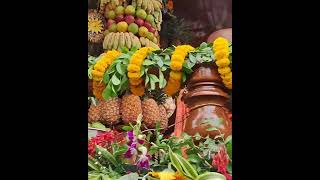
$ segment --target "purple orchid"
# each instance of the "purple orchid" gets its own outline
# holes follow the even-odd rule
[[[139,146],[139,151],[143,152],[141,153],[143,154],[139,155],[139,158],[137,162],[137,166],[141,168],[149,169],[150,167],[150,159],[151,159],[150,155],[147,154],[147,150],[146,147],[142,146],[140,148]]]

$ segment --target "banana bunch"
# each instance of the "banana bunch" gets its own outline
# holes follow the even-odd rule
[[[155,49],[160,49],[158,45],[146,38],[142,37],[140,37],[140,41],[142,46],[147,47],[151,47]]]
[[[156,11],[161,11],[162,7],[163,7],[162,2],[162,0],[132,0],[132,5],[136,7],[136,8],[140,8],[145,10],[148,14],[152,14]]]
[[[157,30],[160,31],[161,30],[162,18],[162,11],[161,10],[159,11],[155,11],[153,15],[154,17]]]
[[[122,33],[124,32],[115,32],[117,33],[112,32],[110,33],[109,33],[105,36],[103,44],[103,49],[108,50],[117,49],[115,50],[120,50],[125,47],[129,49],[133,48],[131,47],[141,48],[141,44],[138,37],[136,37],[133,33],[129,32]]]
[[[99,11],[101,14],[105,14],[103,13],[110,11],[108,10],[113,10],[118,6],[127,6],[127,0],[100,0],[99,7]]]
[[[146,14],[150,14],[154,16],[155,20],[156,27],[155,27],[159,32],[161,29],[162,17],[162,13],[161,9],[163,8],[162,0],[132,0],[132,5],[137,8],[136,9],[140,8],[145,10],[148,13]]]

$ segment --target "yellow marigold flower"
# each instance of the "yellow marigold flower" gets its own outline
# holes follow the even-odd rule
[[[182,63],[180,62],[172,61],[170,64],[170,68],[175,71],[180,71],[182,68]]]
[[[228,40],[224,38],[220,37],[214,40],[216,41],[213,42],[213,46],[222,45],[228,45]]]
[[[170,78],[171,78],[177,81],[181,81],[182,77],[182,72],[178,71],[171,71],[170,74]]]
[[[105,71],[105,67],[104,69],[103,65],[100,64],[102,63],[98,63],[94,65],[94,70],[101,72],[104,72]]]
[[[231,71],[230,67],[225,67],[221,68],[218,68],[218,72],[222,75],[224,75],[230,73]]]
[[[150,172],[149,174],[153,176],[154,177],[159,178],[161,180],[173,180],[177,179],[175,177],[175,173],[173,172]]]
[[[103,74],[105,73],[101,72],[100,72],[96,70],[92,70],[92,75],[93,79],[97,81],[101,81],[103,77]]]
[[[216,65],[219,67],[226,67],[230,65],[230,60],[227,58],[222,58],[224,59],[219,59],[216,61]]]
[[[136,86],[130,85],[130,90],[134,95],[141,96],[143,95],[145,91],[144,87],[140,84],[141,85]]]
[[[229,85],[225,85],[228,89],[232,89],[232,84],[227,84]]]
[[[139,79],[140,77],[140,72],[136,72],[132,73],[133,72],[128,72],[128,77],[131,79]]]
[[[139,58],[132,58],[130,62],[130,64],[134,64],[140,66],[141,66],[144,60],[145,59]]]
[[[130,84],[136,86],[142,83],[142,79],[129,79]]]
[[[174,180],[188,180],[188,178],[184,176],[184,175],[177,171],[175,174],[175,178],[177,178]]]
[[[173,54],[171,58],[171,62],[175,62],[174,61],[182,63],[184,62],[184,57],[186,56],[176,55],[178,54]]]
[[[228,81],[232,80],[232,73],[231,72],[227,74],[221,76],[222,79]]]
[[[228,58],[229,55],[229,51],[225,49],[217,51],[214,53],[214,55],[217,60],[225,58]]]
[[[231,84],[232,83],[232,79],[229,80],[223,79],[223,83],[226,84]]]
[[[140,66],[133,64],[129,64],[127,69],[129,73],[130,72],[140,72]]]

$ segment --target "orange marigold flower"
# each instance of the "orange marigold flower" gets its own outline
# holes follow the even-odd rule
[[[139,79],[140,77],[140,72],[135,72],[131,73],[133,72],[128,72],[128,75],[129,79]]]
[[[172,79],[177,81],[181,81],[182,77],[182,72],[178,71],[171,71],[170,74],[170,78],[172,78]]]
[[[97,81],[93,81],[93,94],[97,99],[102,100],[103,100],[103,98],[102,93],[105,88],[106,87],[104,83]]]
[[[175,71],[180,71],[182,68],[182,63],[180,62],[172,61],[170,64],[170,68]]]
[[[127,70],[130,72],[140,72],[140,66],[133,64],[129,64]]]
[[[174,7],[173,6],[173,0],[168,0],[167,5],[166,3],[167,10],[168,8],[171,12],[172,11]]]
[[[144,94],[145,90],[145,89],[141,84],[137,86],[130,85],[130,90],[134,95],[141,96]]]
[[[136,86],[142,83],[142,79],[129,79],[130,84]]]

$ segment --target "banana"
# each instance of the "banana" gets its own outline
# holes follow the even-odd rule
[[[120,33],[119,43],[119,47],[117,48],[123,49],[121,48],[125,47],[125,37],[123,32]]]
[[[107,46],[107,48],[105,49],[111,50],[112,48],[113,40],[114,42],[115,33],[111,32],[113,33],[108,34],[110,35],[110,38],[108,40],[110,41],[106,42]]]
[[[126,33],[124,34],[125,38],[125,46],[129,49],[131,49],[132,42],[132,38],[131,40],[129,33]]]
[[[137,7],[141,8],[143,1],[144,0],[137,0]]]
[[[114,34],[116,35],[115,36],[113,42],[112,49],[117,49],[118,48],[120,33],[118,32]]]
[[[118,6],[119,6],[120,3],[119,0],[114,0],[114,1],[117,7]]]
[[[147,43],[146,38],[142,37],[140,37],[140,41],[142,46],[146,46]]]
[[[142,3],[141,8],[145,10],[147,10],[147,6],[148,0],[142,0]]]
[[[152,0],[151,2],[153,5],[155,11],[160,11],[160,6],[158,5],[158,1]]]
[[[109,33],[109,34],[105,36],[103,43],[103,49],[108,49],[108,44],[110,40],[111,36],[112,33]]]
[[[135,36],[134,39],[136,43],[136,46],[139,50],[141,48],[141,44],[138,37]]]
[[[136,0],[132,0],[132,1],[131,5],[135,7],[136,9],[137,4]]]
[[[153,15],[156,23],[160,22],[159,21],[159,11],[157,10],[153,12],[155,13]]]

